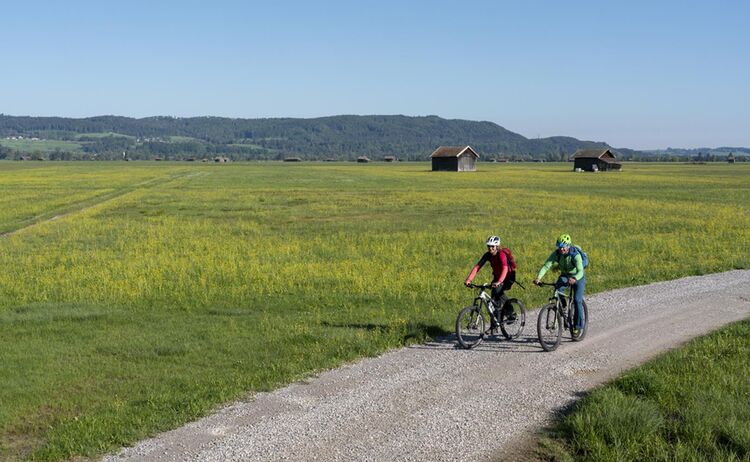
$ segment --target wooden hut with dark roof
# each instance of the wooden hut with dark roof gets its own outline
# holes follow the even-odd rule
[[[468,145],[466,146],[440,146],[431,154],[432,164],[432,171],[476,171],[476,161],[480,156]]]
[[[610,149],[580,149],[569,159],[574,161],[574,170],[580,169],[584,171],[617,171],[621,170],[622,165],[618,162]]]
[[[726,159],[728,163],[735,163],[735,156],[731,152],[727,157]]]

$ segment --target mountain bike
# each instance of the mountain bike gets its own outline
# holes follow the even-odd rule
[[[545,351],[553,351],[558,347],[561,341],[563,328],[569,329],[573,341],[581,341],[586,336],[588,321],[588,309],[585,300],[583,302],[583,313],[584,317],[582,329],[575,331],[575,308],[570,305],[575,303],[574,299],[575,295],[575,287],[571,285],[571,291],[570,296],[564,293],[565,288],[555,289],[547,304],[540,310],[537,325],[537,331],[539,340],[542,347]],[[549,283],[541,283],[540,286],[555,286],[555,284]]]
[[[524,304],[519,300],[515,298],[505,300],[502,307],[498,307],[486,290],[491,288],[491,284],[485,284],[479,285],[471,284],[467,287],[478,290],[477,295],[474,299],[473,304],[464,308],[460,311],[456,320],[456,333],[459,345],[467,349],[473,348],[482,342],[485,337],[498,334],[495,328],[493,331],[492,321],[493,316],[502,334],[509,340],[519,337],[523,331],[526,319],[526,312]]]

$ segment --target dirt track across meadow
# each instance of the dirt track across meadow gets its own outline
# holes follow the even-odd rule
[[[655,356],[694,337],[750,316],[750,270],[739,270],[611,291],[588,297],[590,324],[586,340],[575,344],[565,337],[557,352],[543,353],[536,339],[536,311],[529,312],[524,336],[514,341],[486,341],[473,350],[457,350],[454,338],[397,350],[324,373],[315,378],[268,393],[260,393],[198,421],[139,443],[103,460],[114,461],[476,461],[501,458],[504,451],[524,447],[518,444],[550,420],[556,410],[568,405],[582,393]],[[508,460],[523,458],[524,454],[514,453]]]

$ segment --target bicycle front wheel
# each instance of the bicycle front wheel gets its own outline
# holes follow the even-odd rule
[[[506,301],[502,310],[500,310],[500,329],[504,336],[509,340],[520,337],[525,327],[526,314],[525,305],[519,300],[514,298]]]
[[[460,311],[456,321],[456,333],[458,341],[461,347],[468,349],[472,348],[481,343],[484,337],[486,321],[481,310],[481,305],[475,306],[472,305],[464,308]]]
[[[571,322],[570,329],[571,337],[573,341],[581,341],[585,336],[587,331],[588,319],[588,309],[585,300],[582,302],[583,310],[583,327],[578,331],[577,336],[574,330],[575,322]],[[572,319],[575,319],[575,315],[573,315]]]
[[[538,338],[542,347],[545,351],[553,351],[558,347],[561,341],[563,326],[563,321],[561,316],[558,312],[555,304],[548,304],[541,309],[539,313],[537,325]]]

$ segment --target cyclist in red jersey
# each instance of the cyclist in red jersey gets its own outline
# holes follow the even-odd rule
[[[489,261],[491,265],[493,273],[492,286],[492,295],[497,307],[503,307],[508,320],[512,320],[514,314],[512,310],[505,310],[504,304],[507,299],[504,292],[512,286],[514,278],[510,276],[514,271],[505,252],[501,251],[501,242],[499,236],[490,236],[486,242],[488,250],[479,260],[465,280],[464,285],[469,286],[480,269]],[[491,319],[491,327],[493,328],[497,326],[496,318]]]

